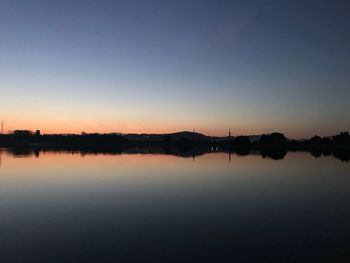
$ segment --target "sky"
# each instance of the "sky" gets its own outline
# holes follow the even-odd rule
[[[40,130],[45,133],[115,132],[162,133],[193,129],[209,135],[227,135],[228,129],[235,135],[249,135],[279,131],[291,138],[303,138],[318,134],[323,136],[332,135],[350,129],[350,2],[343,0],[316,1],[282,0],[209,1],[203,0],[170,1],[98,0],[62,0],[58,1],[40,0],[0,0],[0,117],[4,122],[5,131],[19,129]]]

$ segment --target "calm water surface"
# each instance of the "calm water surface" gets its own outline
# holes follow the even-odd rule
[[[39,155],[16,157],[2,150],[0,154],[1,161],[0,174],[0,262],[208,262],[350,262],[350,163],[327,157],[315,158],[306,153],[290,153],[282,160],[265,159],[258,155],[240,156],[232,155],[230,162],[226,153],[207,154],[194,159],[165,155],[124,154],[120,155],[89,155],[47,152]]]

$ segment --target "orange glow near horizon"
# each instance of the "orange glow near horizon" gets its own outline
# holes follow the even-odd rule
[[[32,130],[30,131],[40,130],[42,134],[80,134],[81,132],[94,133],[110,133],[114,132],[121,133],[158,133],[156,134],[170,133],[182,131],[192,131],[193,129],[197,132],[203,133],[207,135],[218,136],[226,136],[228,132],[228,127],[226,130],[220,129],[207,129],[204,125],[198,126],[188,124],[182,125],[178,125],[174,123],[170,123],[158,122],[150,120],[144,121],[140,120],[134,121],[129,121],[121,119],[114,121],[103,121],[99,122],[87,120],[71,120],[63,121],[60,119],[54,117],[50,119],[48,118],[31,118],[28,116],[21,117],[15,116],[10,116],[12,119],[4,119],[4,132],[7,133],[16,130]]]
[[[81,134],[82,132],[91,133],[133,133],[140,134],[144,133],[153,134],[162,134],[179,132],[184,131],[191,131],[195,130],[195,132],[202,133],[209,136],[227,136],[228,134],[229,128],[225,129],[220,129],[199,127],[199,128],[187,126],[180,126],[176,127],[173,125],[166,126],[164,125],[152,125],[152,127],[140,124],[141,125],[134,125],[130,124],[126,125],[109,125],[111,126],[103,125],[86,125],[88,124],[77,125],[65,123],[54,125],[50,123],[40,123],[34,124],[29,122],[21,122],[17,124],[15,123],[10,126],[5,125],[4,132],[7,133],[16,130],[29,130],[33,131],[40,130],[42,134]],[[246,135],[253,135],[259,133],[249,132],[248,130],[240,129],[235,129],[231,128],[231,136]]]
[[[112,124],[106,124],[106,122],[92,123],[85,121],[61,121],[56,119],[46,120],[35,120],[27,118],[15,118],[11,120],[4,120],[4,132],[8,133],[15,130],[32,130],[30,131],[40,130],[42,134],[81,134],[82,132],[91,133],[135,133],[139,134],[146,133],[161,134],[178,132],[183,131],[192,131],[193,129],[197,132],[210,136],[227,136],[230,127],[232,136],[247,135],[257,135],[265,133],[270,133],[275,131],[284,133],[288,138],[306,138],[315,134],[323,135],[324,136],[333,135],[332,132],[324,134],[320,133],[317,131],[306,130],[301,128],[291,130],[290,132],[286,132],[283,130],[270,129],[266,128],[264,129],[251,127],[243,128],[245,125],[233,125],[225,129],[217,128],[209,128],[204,125],[179,125],[167,123],[145,122],[140,121],[136,123],[136,122],[117,121]]]
[[[274,123],[242,118],[237,118],[235,122],[227,118],[206,120],[184,115],[169,117],[162,113],[152,114],[147,119],[147,114],[138,113],[134,111],[129,114],[126,112],[105,114],[97,113],[93,110],[84,112],[78,111],[67,111],[58,112],[29,110],[20,115],[19,112],[3,111],[4,129],[5,133],[15,130],[40,130],[42,134],[81,134],[81,132],[92,133],[110,133],[114,132],[121,133],[153,133],[157,134],[172,133],[182,131],[194,131],[211,136],[227,136],[230,128],[232,136],[245,135],[257,135],[265,133],[270,133],[275,131],[284,133],[288,138],[295,139],[309,138],[316,134],[323,136],[330,136],[338,133],[342,130],[332,129],[325,125],[321,126],[317,129],[302,123],[290,123],[281,121]]]
[[[15,101],[10,97],[0,105],[1,113],[0,117],[4,122],[4,132],[16,130],[40,130],[42,134],[81,134],[81,132],[92,133],[153,133],[160,134],[194,130],[209,136],[227,136],[230,128],[232,136],[245,135],[257,135],[266,133],[279,132],[284,133],[286,137],[293,139],[300,139],[309,138],[316,134],[320,136],[331,136],[347,129],[346,125],[338,125],[334,122],[322,119],[312,125],[308,118],[295,119],[270,115],[266,113],[258,118],[254,115],[259,111],[251,109],[245,110],[243,106],[237,104],[237,109],[232,109],[226,113],[218,113],[213,109],[203,105],[191,108],[189,103],[180,107],[168,106],[164,101],[151,103],[147,101],[136,105],[134,101],[126,101],[115,104],[109,102],[86,100],[80,98],[70,99],[56,99],[55,93],[49,99],[29,98],[25,102]]]

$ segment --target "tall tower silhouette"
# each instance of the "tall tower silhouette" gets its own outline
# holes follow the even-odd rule
[[[229,129],[229,140],[231,140],[231,129]]]

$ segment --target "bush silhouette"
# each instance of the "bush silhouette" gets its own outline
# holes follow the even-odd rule
[[[281,133],[276,132],[269,134],[265,134],[261,136],[259,143],[263,145],[282,145],[287,143],[287,138]]]

